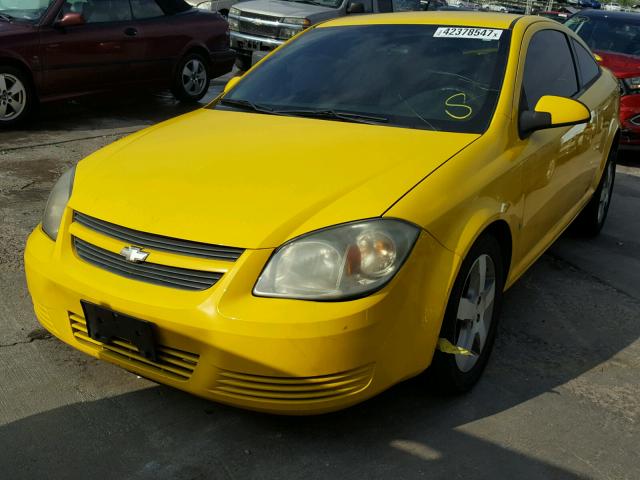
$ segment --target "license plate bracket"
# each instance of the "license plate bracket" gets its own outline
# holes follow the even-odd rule
[[[140,354],[149,360],[157,362],[157,354],[155,337],[154,324],[150,322],[134,318],[86,301],[81,301],[85,317],[89,337],[97,341],[109,344],[113,343],[114,338],[129,342],[138,348]]]

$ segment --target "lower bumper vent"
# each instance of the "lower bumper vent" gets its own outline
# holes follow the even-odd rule
[[[85,318],[70,312],[69,317],[73,336],[81,343],[102,351],[102,357],[114,359],[120,364],[127,364],[152,370],[156,373],[175,380],[185,381],[190,378],[199,361],[199,355],[160,345],[157,346],[158,362],[152,362],[139,354],[137,347],[125,340],[115,340],[109,344],[99,342],[89,337]]]

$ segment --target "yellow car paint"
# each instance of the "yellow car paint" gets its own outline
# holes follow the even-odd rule
[[[542,97],[535,106],[535,112],[554,112],[551,116],[551,121],[553,125],[562,126],[569,124],[587,123],[590,119],[590,112],[586,106],[574,100],[567,98],[547,95]]]
[[[511,252],[507,287],[513,283],[567,226],[587,202],[599,181],[617,129],[617,82],[607,70],[578,98],[592,113],[588,124],[554,128],[521,139],[517,127],[518,105],[527,41],[539,29],[558,29],[577,39],[566,27],[542,18],[488,13],[432,12],[385,15],[348,16],[321,24],[317,28],[372,24],[437,24],[512,29],[511,47],[503,86],[491,124],[483,135],[447,133],[203,109],[136,133],[93,154],[78,164],[75,184],[55,243],[38,226],[29,238],[25,256],[25,271],[36,314],[41,324],[61,340],[86,353],[162,383],[213,400],[255,410],[291,414],[319,413],[343,408],[370,397],[428,368],[437,344],[444,311],[461,262],[477,238],[489,227],[506,234]],[[407,263],[386,287],[370,296],[344,302],[319,302],[255,297],[251,290],[274,249],[300,234],[336,224],[376,216],[405,219],[423,228]],[[72,219],[74,210],[129,228],[171,237],[248,249],[235,262],[190,258],[148,248],[156,262],[171,266],[224,273],[220,281],[207,291],[182,291],[130,280],[83,262],[72,247],[72,236],[117,254],[125,243],[83,227]],[[80,299],[156,324],[163,363],[149,362],[126,345],[105,345],[87,338]],[[301,176],[297,161],[303,157],[311,168]]]

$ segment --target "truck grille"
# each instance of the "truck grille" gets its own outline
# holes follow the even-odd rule
[[[146,262],[142,263],[130,263],[123,257],[117,254],[88,243],[74,236],[73,243],[77,254],[81,259],[98,267],[125,277],[158,285],[188,290],[204,290],[210,288],[222,277],[223,273],[187,269]]]
[[[110,359],[121,365],[130,366],[151,370],[153,373],[160,374],[171,379],[184,381],[189,379],[197,366],[199,359],[199,355],[181,350],[160,345],[157,346],[158,362],[151,361],[142,356],[134,345],[124,340],[114,340],[109,344],[100,342],[89,337],[85,319],[79,315],[70,312],[69,318],[73,335],[80,343],[102,351],[102,358]]]
[[[268,25],[260,25],[249,21],[243,20],[241,17],[238,22],[238,30],[242,33],[273,38],[277,38],[279,33],[279,27]]]
[[[245,249],[208,244],[179,239],[138,231],[103,221],[76,211],[74,215],[74,221],[90,229],[105,235],[139,247],[144,247],[174,253],[210,259],[233,261],[237,260]]]

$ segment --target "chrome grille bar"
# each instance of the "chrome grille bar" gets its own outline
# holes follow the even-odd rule
[[[74,215],[74,221],[90,229],[107,236],[118,239],[136,246],[149,248],[179,254],[211,259],[230,261],[235,261],[242,255],[244,249],[209,244],[173,238],[155,234],[151,234],[131,229],[100,220],[76,211]]]
[[[129,262],[119,255],[90,244],[74,236],[73,241],[76,252],[81,259],[98,267],[128,278],[158,285],[188,290],[204,290],[210,288],[222,277],[222,273],[186,269],[151,263],[133,263]]]

